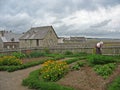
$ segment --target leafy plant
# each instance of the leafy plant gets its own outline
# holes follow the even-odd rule
[[[118,76],[112,83],[108,85],[108,89],[106,90],[120,90],[120,76]]]
[[[82,67],[86,64],[83,62],[78,62],[71,68],[74,70],[79,70],[80,68],[81,67]]]
[[[111,75],[116,66],[116,64],[114,63],[108,63],[110,64],[100,65],[96,65],[94,68],[94,69],[99,75],[103,76],[104,80],[105,79],[110,75]]]
[[[70,87],[63,86],[53,82],[46,82],[41,79],[38,78],[40,78],[39,74],[39,70],[36,70],[32,72],[28,75],[30,76],[28,77],[22,81],[22,85],[27,86],[30,88],[40,90],[76,90]]]
[[[66,62],[62,61],[54,61],[50,60],[46,62],[43,64],[43,66],[40,71],[42,78],[46,81],[56,81],[63,77],[68,71],[68,66]]]
[[[44,63],[44,62],[48,60],[41,60],[39,61],[35,61],[26,63],[21,65],[15,66],[16,65],[6,66],[0,66],[0,71],[5,71],[12,72],[18,70],[24,69],[30,67]]]
[[[16,52],[12,53],[12,55],[19,59],[26,57],[25,56],[25,54],[20,52]]]
[[[0,58],[0,65],[21,65],[22,63],[22,61],[18,59],[14,56],[4,56]]]
[[[42,57],[40,56],[45,56],[45,53],[36,51],[32,52],[31,52],[26,56],[33,58]]]
[[[69,51],[65,51],[64,54],[67,55],[73,55],[73,52]]]
[[[88,58],[88,62],[92,65],[98,65],[105,64],[112,63],[116,62],[116,60],[110,56],[96,55],[92,54],[94,55],[89,55]]]

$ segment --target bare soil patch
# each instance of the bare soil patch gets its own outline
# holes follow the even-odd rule
[[[96,74],[94,70],[90,67],[86,66],[81,68],[80,70],[76,71],[71,71],[63,78],[56,83],[58,83],[62,85],[74,87],[76,90],[106,90],[108,84],[112,82],[119,74],[120,76],[120,64],[113,73],[108,79],[104,79],[100,76]]]

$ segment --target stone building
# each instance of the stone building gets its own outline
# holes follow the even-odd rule
[[[22,34],[18,34],[11,32],[13,31],[8,31],[2,30],[4,31],[0,31],[0,49],[14,49],[19,48],[19,36],[20,38]]]
[[[58,41],[58,37],[54,30],[52,26],[45,26],[41,27],[34,27],[32,28],[28,31],[21,37],[20,37],[19,41],[20,39],[20,48],[27,48],[42,47],[51,47],[55,45],[57,45]]]
[[[86,38],[84,37],[66,37],[68,38],[64,38],[63,41],[65,43],[81,43],[86,41]]]

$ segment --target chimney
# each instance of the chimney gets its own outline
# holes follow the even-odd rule
[[[4,31],[0,31],[0,37],[4,37],[4,33],[6,33]]]

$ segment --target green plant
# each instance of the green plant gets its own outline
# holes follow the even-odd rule
[[[63,77],[68,71],[68,64],[67,66],[66,62],[62,61],[54,61],[50,60],[46,62],[43,64],[43,66],[40,71],[42,78],[46,81],[56,81]]]
[[[27,56],[33,58],[42,57],[40,56],[45,56],[45,53],[36,51],[32,51],[34,52],[30,52]]]
[[[30,62],[17,66],[13,65],[9,66],[0,66],[0,71],[5,71],[12,72],[18,70],[24,69],[30,67],[44,63],[44,62],[48,60],[39,60],[41,61],[36,61]]]
[[[110,56],[97,55],[93,54],[94,55],[89,55],[88,58],[88,62],[92,65],[98,65],[105,64],[112,63],[116,62],[116,60]]]
[[[70,87],[66,87],[53,82],[46,82],[41,79],[38,78],[40,78],[39,74],[39,70],[36,70],[30,73],[28,78],[27,78],[22,81],[22,85],[27,86],[30,88],[40,90],[74,90],[74,89]]]
[[[0,57],[6,56],[4,54],[0,54]]]
[[[119,76],[110,84],[109,84],[107,88],[109,88],[106,90],[120,90],[120,76]]]
[[[16,52],[12,53],[12,55],[19,59],[21,59],[25,57],[25,54],[21,52]]]
[[[22,63],[22,61],[18,59],[14,56],[2,56],[4,57],[0,57],[0,65],[21,65]]]
[[[114,63],[108,63],[110,64],[100,65],[96,65],[94,68],[94,69],[99,75],[103,76],[104,80],[105,79],[110,75],[111,75],[116,66],[116,64]]]
[[[79,70],[81,66],[82,67],[86,64],[83,62],[77,62],[73,67],[72,65],[72,69],[75,70]]]
[[[50,52],[49,48],[44,48],[44,53],[46,54],[50,54]]]
[[[46,54],[45,56],[53,58],[51,59],[53,60],[57,60],[65,58],[66,57],[62,54]]]
[[[65,51],[64,54],[67,55],[73,55],[73,52],[69,51]]]

